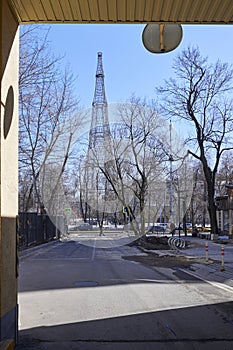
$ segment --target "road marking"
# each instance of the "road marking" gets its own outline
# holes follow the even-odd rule
[[[215,282],[207,280],[189,271],[182,269],[178,269],[181,271],[190,275],[207,283],[218,288],[225,290],[225,291],[233,293],[233,287],[226,285],[220,282]]]
[[[96,248],[96,239],[95,237],[94,244],[92,254],[91,261],[94,261]]]

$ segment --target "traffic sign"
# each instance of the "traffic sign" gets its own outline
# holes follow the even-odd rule
[[[71,216],[72,214],[72,208],[65,208],[64,210],[64,214],[67,216]]]
[[[128,208],[127,207],[123,207],[122,210],[123,214],[128,214]]]

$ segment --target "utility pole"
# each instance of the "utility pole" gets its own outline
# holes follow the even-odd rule
[[[173,222],[173,176],[172,171],[173,173],[172,164],[172,163],[174,160],[172,153],[172,128],[171,119],[170,122],[169,129],[170,147],[169,161],[170,165],[170,197],[169,204],[170,218],[170,222]]]

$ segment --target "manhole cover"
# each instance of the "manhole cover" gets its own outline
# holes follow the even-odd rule
[[[98,284],[98,282],[94,281],[78,281],[74,283],[74,286],[79,287],[88,287],[97,286]]]

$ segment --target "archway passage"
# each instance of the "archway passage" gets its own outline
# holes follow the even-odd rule
[[[0,91],[1,99],[1,110],[0,114],[1,122],[0,154],[1,158],[0,174],[1,178],[0,191],[0,308],[0,339],[16,339],[17,329],[17,276],[16,223],[18,196],[17,190],[18,184],[17,170],[18,120],[18,59],[19,55],[18,44],[18,24],[37,23],[172,23],[195,24],[233,24],[233,2],[229,0],[196,0],[194,4],[192,0],[110,0],[59,0],[55,1],[45,0],[36,1],[32,0],[27,1],[17,0],[1,0],[0,13],[0,61],[1,83]]]

